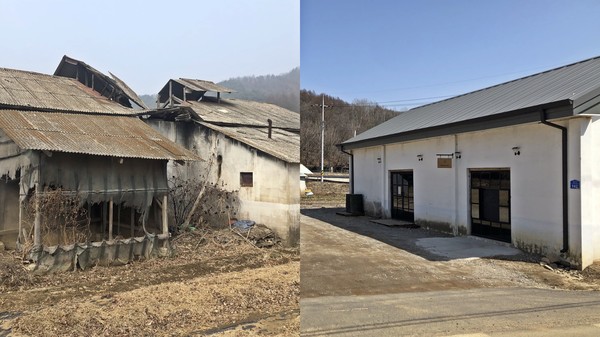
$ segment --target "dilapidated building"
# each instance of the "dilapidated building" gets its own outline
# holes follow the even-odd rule
[[[75,238],[76,224],[68,234],[64,228],[52,227],[65,219],[51,219],[52,215],[43,214],[43,199],[59,191],[70,198],[68,204],[77,210],[72,223],[83,224],[83,243],[110,241],[143,236],[149,234],[167,236],[167,161],[198,160],[197,156],[167,139],[136,117],[141,112],[131,108],[130,100],[142,101],[118,79],[113,80],[81,62],[64,57],[55,76],[17,70],[0,68],[0,212],[0,241],[13,248],[29,244],[34,246],[34,259],[42,260],[54,253],[46,247],[74,242],[63,238],[72,234],[71,239]],[[81,246],[75,249],[71,245],[70,250],[77,255],[87,252]],[[123,259],[131,258],[131,251]]]
[[[238,211],[230,217],[252,220],[267,226],[293,246],[299,243],[299,157],[300,139],[299,135],[300,121],[299,114],[271,104],[221,97],[225,92],[231,94],[232,90],[208,81],[188,79],[172,79],[159,92],[157,101],[159,109],[146,120],[150,125],[170,139],[192,151],[207,161],[191,163],[185,171],[180,168],[173,168],[168,175],[185,175],[191,178],[201,176],[227,190],[236,192],[239,200]]]

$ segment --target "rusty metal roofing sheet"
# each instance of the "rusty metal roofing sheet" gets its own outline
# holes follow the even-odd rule
[[[600,56],[572,64],[497,85],[441,101],[412,109],[397,116],[342,143],[349,144],[361,142],[372,139],[411,132],[444,125],[463,122],[475,119],[565,100],[572,100],[574,108],[588,102],[591,96],[597,97],[600,93]]]
[[[181,78],[173,80],[193,90],[198,91],[222,92],[232,93],[236,91],[225,87],[214,83],[214,82],[204,80],[192,79]]]
[[[223,134],[279,159],[289,163],[300,163],[300,138],[299,134],[282,130],[272,129],[272,138],[268,138],[268,128],[262,128],[239,126],[234,127],[226,126],[218,126],[213,124],[202,122],[197,123]]]
[[[0,129],[22,149],[55,151],[60,152],[89,154],[115,157],[172,160],[199,160],[197,156],[191,152],[173,143],[136,117],[48,112],[8,110],[0,110]]]
[[[263,126],[268,125],[268,119],[272,120],[274,128],[292,129],[299,130],[300,126],[300,114],[272,104],[236,99],[221,99],[219,104],[214,98],[208,97],[204,97],[202,101],[190,101],[186,102],[198,116],[203,121],[213,123],[221,123],[254,126]]]
[[[32,72],[4,68],[0,68],[0,104],[17,109],[21,108],[59,111],[110,114],[129,115],[136,114],[135,110],[123,106],[106,98],[75,80],[70,78],[48,75]]]

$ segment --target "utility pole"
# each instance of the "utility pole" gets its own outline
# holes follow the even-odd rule
[[[324,94],[322,94],[322,105],[314,104],[311,106],[320,106],[321,108],[321,182],[325,181],[324,180],[324,148],[325,128],[324,109],[330,107],[324,104]]]
[[[321,181],[323,184],[324,178],[324,136],[325,128],[324,111],[325,107],[324,100],[324,94],[322,94],[322,106],[321,104],[322,109],[321,130]]]

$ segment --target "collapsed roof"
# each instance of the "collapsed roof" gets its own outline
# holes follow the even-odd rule
[[[88,87],[99,93],[103,96],[120,104],[126,107],[132,108],[130,101],[136,104],[140,107],[146,109],[148,108],[138,95],[124,82],[109,71],[110,77],[83,62],[64,55],[54,74],[55,76],[68,77],[76,80]]]
[[[300,115],[294,112],[270,103],[264,103],[239,99],[228,99],[220,97],[220,93],[226,92],[230,93],[234,91],[208,81],[184,79],[172,79],[163,87],[158,96],[158,102],[161,107],[175,107],[171,108],[160,109],[151,113],[154,118],[159,118],[178,121],[183,120],[192,120],[199,124],[209,128],[287,162],[299,163],[300,131]],[[206,94],[217,92],[217,96]],[[268,138],[270,128],[272,137]]]

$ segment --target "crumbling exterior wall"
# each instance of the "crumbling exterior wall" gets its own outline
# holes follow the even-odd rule
[[[4,180],[0,182],[0,241],[4,243],[5,247],[9,249],[15,249],[18,233],[18,228],[19,188],[18,180]]]
[[[204,161],[185,164],[185,166],[175,164],[169,166],[168,175],[185,175],[209,180],[227,191],[238,191],[240,203],[239,212],[230,216],[239,219],[248,219],[265,225],[274,231],[286,242],[290,245],[297,245],[299,241],[300,197],[298,192],[300,169],[298,163],[288,163],[222,134],[200,125],[182,122],[171,122],[151,119],[146,122],[171,140],[186,147],[200,156]],[[242,186],[240,172],[252,173],[252,186]],[[194,126],[191,130],[190,124]]]

